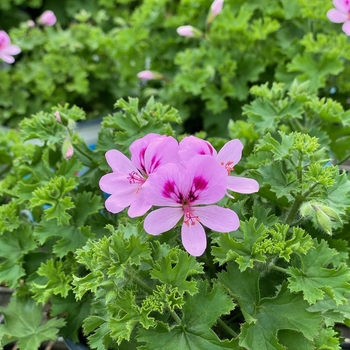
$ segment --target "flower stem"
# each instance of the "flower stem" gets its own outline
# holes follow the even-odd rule
[[[281,272],[285,274],[289,274],[288,273],[287,269],[277,266],[272,263],[270,264],[269,265],[269,269],[270,269]]]
[[[229,334],[235,338],[239,335],[234,331],[220,318],[218,318],[217,321],[220,326]]]
[[[285,221],[286,224],[289,225],[293,222],[295,215],[296,215],[299,208],[303,201],[301,197],[298,196],[294,202],[287,217]]]

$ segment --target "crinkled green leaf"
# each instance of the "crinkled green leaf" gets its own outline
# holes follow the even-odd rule
[[[310,249],[306,255],[300,255],[301,267],[289,267],[287,272],[291,275],[288,279],[289,283],[289,289],[293,292],[302,292],[308,303],[312,304],[319,300],[322,300],[326,294],[335,301],[337,305],[347,302],[346,294],[350,292],[350,284],[348,283],[350,278],[350,270],[343,262],[338,266],[332,267],[332,257],[337,255],[337,251],[329,247],[326,241],[322,240],[321,243],[314,242],[315,249]]]
[[[189,255],[185,252],[176,249],[172,251],[166,256],[157,261],[157,265],[152,269],[150,273],[152,277],[157,279],[163,283],[168,284],[174,287],[177,287],[181,293],[186,292],[190,293],[192,295],[196,293],[197,291],[196,281],[190,281],[188,280],[191,275],[199,274],[203,274],[203,268],[201,264],[197,262],[193,256]]]
[[[251,218],[250,221],[242,221],[239,229],[243,234],[242,238],[236,239],[231,234],[222,234],[215,240],[219,247],[213,246],[212,251],[214,256],[214,260],[222,264],[228,261],[234,260],[238,263],[241,271],[244,271],[248,268],[252,268],[255,262],[266,262],[266,256],[260,251],[255,251],[253,247],[267,237],[267,228],[262,224],[257,227],[255,218]]]
[[[63,262],[60,260],[55,260],[51,259],[46,261],[46,263],[42,263],[37,271],[38,275],[44,277],[44,282],[40,283],[32,282],[30,289],[34,293],[34,297],[37,301],[41,303],[45,303],[52,295],[59,295],[63,297],[67,297],[68,293],[72,288],[71,284],[72,278],[72,267],[71,263],[67,262]]]
[[[221,341],[211,329],[212,326],[220,315],[229,313],[233,309],[234,304],[221,286],[216,283],[212,289],[208,289],[208,283],[204,282],[198,282],[198,293],[192,296],[188,294],[185,298],[185,303],[182,310],[183,316],[181,324],[170,327],[162,322],[157,322],[156,327],[147,330],[139,329],[137,339],[141,342],[145,342],[148,344],[139,348],[144,350],[153,349],[171,350],[176,348],[181,349],[211,349],[215,350],[224,349],[239,349],[237,340],[227,340]]]

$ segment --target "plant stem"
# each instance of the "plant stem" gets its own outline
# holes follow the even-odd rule
[[[220,326],[229,334],[233,336],[235,338],[239,335],[234,331],[220,318],[218,318],[217,321]]]
[[[337,166],[342,164],[347,161],[350,157],[350,153],[342,159],[333,165]]]
[[[272,263],[270,264],[269,265],[269,269],[274,269],[272,270],[278,271],[283,273],[288,274],[288,273],[287,269],[285,269],[281,267],[277,266]]]
[[[299,208],[303,201],[301,197],[299,195],[294,202],[287,217],[285,221],[286,224],[289,225],[293,222],[295,216]]]

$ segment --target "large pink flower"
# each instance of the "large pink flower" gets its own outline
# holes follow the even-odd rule
[[[242,177],[231,176],[231,171],[233,171],[234,167],[240,160],[242,156],[243,144],[237,139],[227,142],[218,153],[209,142],[193,136],[189,136],[184,138],[180,143],[179,154],[182,161],[187,161],[196,155],[209,155],[215,158],[217,162],[223,166],[226,170],[227,178],[227,189],[234,192],[247,194],[257,192],[259,189],[259,185],[256,180]]]
[[[174,227],[183,216],[183,222],[181,232],[182,242],[185,248],[192,256],[201,256],[206,249],[206,235],[202,224],[217,232],[227,232],[235,230],[239,227],[239,219],[236,213],[229,209],[207,204],[213,204],[222,199],[226,192],[226,180],[227,174],[224,168],[217,163],[213,157],[207,156],[194,156],[183,166],[178,163],[171,163],[161,167],[150,176],[143,189],[148,201],[153,205],[167,207],[154,210],[145,218],[144,227],[149,234],[156,235],[167,231]]]
[[[106,160],[114,172],[105,175],[101,178],[99,184],[101,189],[105,192],[112,195],[107,198],[105,205],[106,209],[113,213],[117,213],[129,206],[128,215],[132,217],[142,216],[150,209],[152,205],[144,195],[143,186],[147,181],[148,176],[157,170],[158,167],[170,162],[178,161],[178,142],[172,137],[162,136],[158,134],[149,134],[144,137],[135,141],[130,147],[132,156],[130,160],[122,153],[117,150],[111,150],[106,153]]]
[[[344,23],[342,27],[342,30],[348,35],[350,35],[350,1],[348,0],[333,0],[333,3],[336,9],[332,9],[327,12],[327,16],[332,22],[337,23]]]
[[[5,31],[1,30],[0,31],[0,58],[4,61],[11,64],[15,61],[13,57],[12,56],[20,53],[21,49],[16,45],[12,45],[10,39],[8,35]]]

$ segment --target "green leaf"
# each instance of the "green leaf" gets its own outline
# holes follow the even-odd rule
[[[152,349],[157,350],[190,349],[210,349],[214,350],[225,349],[239,349],[237,340],[227,340],[221,341],[211,329],[212,326],[220,315],[229,313],[233,309],[234,305],[230,298],[221,286],[216,283],[210,291],[206,282],[202,281],[198,283],[198,293],[192,296],[187,294],[185,298],[185,303],[182,310],[183,314],[183,318],[180,325],[176,325],[171,327],[161,322],[157,322],[156,327],[147,330],[143,329],[139,329],[137,340],[141,342],[145,342],[148,344],[139,348],[142,350],[148,350]]]
[[[287,329],[302,333],[306,339],[311,340],[318,334],[319,326],[322,320],[321,315],[314,313],[307,312],[308,303],[304,300],[300,294],[291,294],[288,290],[285,283],[279,292],[275,297],[269,298],[262,298],[256,308],[256,313],[254,314],[255,322],[245,323],[242,327],[242,331],[240,341],[240,345],[250,349],[269,350],[286,350],[279,342],[277,336],[279,330],[283,330]]]
[[[270,187],[270,190],[275,193],[278,199],[285,197],[290,201],[294,201],[294,197],[290,193],[300,191],[301,185],[297,180],[296,175],[291,173],[286,173],[282,162],[274,162],[264,165],[260,166],[258,170],[261,176],[261,182],[268,187]]]
[[[342,263],[337,267],[332,268],[329,264],[332,263],[332,257],[338,254],[336,250],[329,248],[328,244],[323,240],[319,244],[314,240],[315,249],[310,249],[306,255],[300,255],[301,264],[300,268],[292,267],[287,268],[290,275],[288,279],[289,283],[289,289],[293,292],[302,292],[309,304],[312,304],[319,300],[322,300],[326,294],[335,301],[337,305],[347,302],[346,293],[350,293],[350,285],[348,282],[350,278],[350,271],[346,264]]]
[[[335,209],[345,214],[345,210],[350,206],[350,182],[345,172],[341,174],[336,174],[334,178],[334,185],[327,189],[327,197],[326,202]]]
[[[193,256],[187,254],[186,252],[176,249],[171,251],[170,251],[168,255],[158,260],[157,265],[152,269],[150,273],[152,277],[157,279],[163,283],[171,285],[173,287],[177,287],[180,293],[188,292],[192,295],[197,293],[197,285],[196,281],[189,281],[187,280],[190,276],[203,273],[203,268],[201,264],[197,262]]]
[[[40,284],[32,282],[30,288],[33,293],[36,300],[41,303],[45,303],[52,295],[60,295],[63,297],[67,297],[68,293],[72,288],[71,283],[72,279],[71,270],[71,264],[67,262],[63,262],[59,260],[56,261],[52,259],[46,261],[46,263],[41,263],[40,267],[37,272],[39,276],[45,277],[44,280],[47,281]]]
[[[252,268],[255,262],[266,262],[266,256],[259,251],[254,250],[255,245],[264,240],[267,236],[267,228],[262,224],[257,227],[257,221],[254,217],[247,221],[241,222],[239,230],[234,233],[236,234],[242,231],[243,235],[241,239],[235,239],[231,234],[221,234],[215,241],[218,245],[218,247],[214,246],[212,249],[215,261],[221,264],[232,260],[237,262],[241,271],[244,271],[248,268]]]
[[[79,338],[79,332],[84,320],[90,315],[90,309],[91,297],[90,295],[85,298],[81,302],[77,302],[72,292],[71,291],[65,299],[57,295],[53,295],[50,299],[51,309],[51,317],[60,315],[64,314],[66,323],[64,327],[60,331],[60,336],[71,339],[75,342],[78,342]]]
[[[5,319],[5,324],[0,326],[0,333],[7,339],[6,343],[12,341],[18,341],[17,344],[20,350],[38,349],[43,341],[52,340],[56,340],[58,336],[58,332],[60,327],[64,326],[64,319],[51,319],[43,323],[43,318],[42,307],[36,304],[33,299],[20,300],[13,296],[7,308],[0,307]]]
[[[278,333],[278,339],[281,345],[282,345],[286,348],[284,349],[293,350],[314,350],[315,348],[312,341],[305,338],[302,333],[290,330],[280,330]]]

